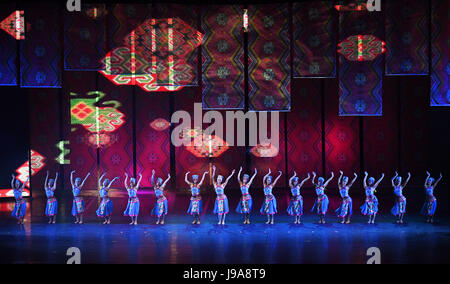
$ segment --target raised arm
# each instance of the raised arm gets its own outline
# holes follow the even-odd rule
[[[201,180],[199,184],[198,183],[198,187],[199,187],[203,184],[206,174],[208,174],[208,171],[207,171],[205,172],[204,172]]]
[[[136,187],[136,191],[139,187],[143,177],[141,172],[140,174],[139,172],[139,181],[137,183],[135,189]]]
[[[375,183],[374,187],[377,188],[379,184],[384,178],[384,177],[385,176],[383,172],[382,175],[379,180]]]
[[[263,177],[263,182],[265,186],[265,184],[266,178],[271,174],[271,170],[269,167],[268,173]]]
[[[430,174],[428,171],[426,172],[427,176],[425,180],[424,187],[428,186],[427,185],[428,179],[430,178]]]
[[[128,189],[128,184],[127,183],[128,179],[128,175],[125,171],[125,175],[124,184],[125,188]]]
[[[442,173],[440,173],[440,176],[435,183],[434,182],[433,188],[437,186],[437,185],[442,179]]]
[[[282,176],[282,171],[279,171],[279,175],[277,177],[273,182],[272,184],[272,188],[273,188],[277,185],[276,184],[281,176]]]
[[[341,185],[343,175],[343,171],[340,171],[340,175],[338,179],[338,185],[340,189]]]
[[[102,179],[105,177],[106,173],[105,171],[100,177],[98,181],[98,189],[100,190],[102,186]]]
[[[81,186],[80,184],[80,189],[84,186],[85,182],[90,175],[90,172],[88,172],[86,176],[82,182]]]
[[[212,180],[215,185],[215,179],[216,167],[214,164],[212,168],[213,169],[212,176]]]
[[[223,185],[223,188],[225,188],[227,184],[233,175],[234,175],[235,171],[234,168],[231,174],[230,174]]]
[[[327,186],[329,183],[334,177],[334,173],[332,172],[331,171],[331,176],[324,184],[324,188],[327,187]]]
[[[252,183],[257,174],[257,170],[255,167],[254,173],[250,180],[249,179],[248,186],[249,186],[249,188]]]
[[[44,188],[47,188],[48,183],[49,171],[47,171],[45,180],[44,184]]]
[[[168,176],[166,180],[165,180],[161,186],[161,188],[163,188],[164,189],[169,180],[170,180],[171,176],[169,173]]]
[[[300,183],[300,187],[302,187],[306,181],[308,181],[310,178],[310,173],[308,173],[307,177],[301,181],[303,182]]]
[[[395,183],[394,183],[396,178],[398,175],[397,171],[396,170],[395,175],[391,180],[391,183],[393,187],[395,187]]]
[[[72,188],[74,188],[75,187],[73,178],[73,174],[75,173],[74,169],[72,172],[71,170],[70,179],[70,180]]]
[[[15,177],[13,173],[12,175],[11,186],[12,189],[16,189],[15,187],[14,180],[15,182]]]
[[[185,181],[190,187],[192,184],[190,181],[189,183],[188,176],[190,172],[186,172],[185,177]]]
[[[358,175],[355,173],[354,172],[354,177],[348,186],[349,186],[349,188],[352,186],[357,179]]]
[[[411,176],[410,172],[408,172],[408,176],[406,180],[403,185],[403,188],[406,187],[406,186],[408,183],[411,177]]]
[[[363,173],[365,174],[363,181],[363,187],[366,188],[367,188],[367,179],[368,175],[367,171]]]
[[[312,175],[313,173],[312,183],[315,187],[316,184],[315,183],[316,174],[313,170]]]
[[[52,188],[53,192],[56,188],[58,177],[58,172],[56,172],[55,177],[54,183]]]
[[[292,183],[294,178],[298,175],[296,173],[294,170],[294,174],[289,180],[289,185],[292,189],[293,187],[293,183]]]
[[[152,172],[151,181],[151,186],[154,186],[155,182],[154,184],[155,171],[153,168]]]
[[[237,177],[237,179],[239,183],[240,185],[241,183],[241,177],[242,167],[240,167]]]
[[[23,191],[23,190],[30,179],[30,176],[28,176],[26,180],[25,179],[25,183],[24,181],[19,189],[22,191]]]
[[[111,187],[115,180],[119,179],[119,177],[114,177],[110,182],[108,186],[106,187],[109,189]]]

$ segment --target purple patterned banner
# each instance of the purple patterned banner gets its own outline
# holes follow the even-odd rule
[[[337,26],[338,15],[332,1],[313,1],[309,2],[293,3],[293,30],[294,40],[293,77],[299,77],[332,78],[336,76],[336,48]]]
[[[204,35],[202,49],[202,80],[203,84],[202,89],[202,94],[203,108],[208,109],[244,109],[244,103],[244,42],[242,24],[242,18],[243,10],[238,6],[211,6],[204,9],[201,18],[202,31]]]
[[[450,94],[448,80],[450,73],[449,52],[450,26],[449,22],[450,2],[446,0],[432,0],[432,48],[431,46],[432,54],[431,81],[431,106],[450,106]]]
[[[25,12],[25,19],[27,27],[26,32],[25,39],[20,41],[20,63],[21,87],[36,87],[61,88],[61,83],[62,67],[60,63],[61,54],[60,25],[60,6],[53,3],[32,3],[26,3]]]
[[[5,30],[0,30],[0,85],[6,86],[4,85],[17,86],[17,68],[16,64],[17,54],[17,44],[16,39],[9,34]],[[15,9],[16,5],[14,4],[0,4],[0,21],[2,21],[13,13]]]
[[[387,1],[386,6],[386,44],[387,48],[386,53],[385,69],[386,75],[428,75],[429,71],[429,66],[428,62],[429,58],[429,1],[425,0],[418,1],[399,0],[395,1]]]
[[[383,60],[382,55],[384,43],[382,41],[384,30],[383,15],[379,12],[357,11],[340,13],[339,52],[339,91],[340,98],[339,101],[339,115],[344,116],[382,116],[382,80]]]

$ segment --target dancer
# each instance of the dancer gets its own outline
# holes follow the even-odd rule
[[[245,174],[243,175],[243,179],[240,178],[242,170],[242,167],[240,167],[237,178],[240,185],[240,188],[242,196],[236,209],[236,212],[244,215],[244,220],[243,224],[250,224],[250,219],[249,221],[251,211],[252,209],[252,198],[250,194],[249,193],[249,189],[253,181],[257,174],[257,169],[255,168],[253,176],[250,179],[249,175]]]
[[[84,198],[80,196],[82,187],[83,187],[85,182],[90,175],[90,173],[87,173],[87,174],[83,181],[79,177],[75,178],[74,182],[73,175],[76,171],[72,171],[70,175],[70,179],[72,187],[73,198],[72,215],[77,218],[76,219],[75,224],[83,224],[83,214],[85,211],[85,204],[83,199]]]
[[[120,178],[118,177],[114,177],[113,180],[109,181],[110,180],[106,178],[102,183],[102,179],[106,176],[106,172],[99,178],[98,182],[99,194],[101,198],[101,202],[97,211],[96,212],[98,217],[104,218],[104,220],[103,224],[110,224],[111,222],[111,217],[113,209],[113,204],[112,200],[108,197],[109,190],[114,181]]]
[[[212,180],[213,180],[214,189],[217,195],[213,212],[215,213],[213,214],[218,214],[218,225],[225,225],[225,220],[226,216],[229,212],[229,208],[227,196],[224,193],[225,188],[227,184],[236,171],[234,169],[232,172],[225,181],[224,183],[223,180],[223,176],[219,175],[218,176],[216,181],[214,181],[215,176],[216,168],[217,167],[213,166]]]
[[[193,181],[192,183],[188,181],[188,176],[190,172],[187,172],[185,176],[185,181],[190,187],[191,192],[192,196],[191,195],[190,204],[187,213],[193,215],[194,217],[192,224],[200,224],[200,214],[202,210],[202,199],[200,195],[200,188],[204,181],[205,177],[208,172],[204,172],[201,180],[199,183],[199,176],[197,175],[192,175],[192,179]]]
[[[441,172],[440,176],[436,182],[434,178],[430,177],[430,174],[427,170],[427,177],[424,184],[426,196],[426,200],[421,210],[421,214],[425,215],[427,217],[426,222],[429,223],[433,223],[433,219],[436,211],[437,205],[437,201],[434,195],[434,190],[439,182],[440,182],[442,178],[442,174]]]
[[[316,175],[315,171],[311,173],[313,173],[312,184],[315,186],[316,190],[317,197],[314,205],[311,212],[316,212],[319,216],[319,224],[325,224],[325,216],[327,212],[329,203],[329,199],[325,193],[326,188],[329,183],[334,177],[334,173],[332,172],[331,171],[331,176],[325,183],[323,177],[319,177],[317,183],[314,182]]]
[[[272,193],[272,191],[282,174],[282,171],[279,171],[279,174],[277,178],[272,182],[271,170],[269,168],[268,174],[265,175],[263,179],[264,190],[265,200],[260,210],[260,214],[267,215],[267,220],[266,224],[274,224],[274,216],[277,212],[277,208],[276,199]]]
[[[28,176],[27,180],[23,183],[19,180],[12,174],[11,187],[13,190],[14,195],[15,199],[15,206],[11,216],[16,217],[17,221],[18,220],[17,224],[23,224],[26,211],[26,203],[24,199],[23,198],[23,191],[25,187],[29,180]]]
[[[355,172],[354,177],[352,181],[349,183],[349,179],[347,176],[343,176],[343,172],[341,170],[340,172],[340,176],[338,180],[338,182],[339,192],[342,198],[342,201],[340,207],[334,212],[336,212],[338,217],[342,219],[341,224],[350,224],[350,220],[352,215],[352,200],[350,196],[349,195],[349,190],[352,186],[356,180],[358,176]],[[347,221],[345,220],[346,218],[347,216]]]
[[[372,176],[367,181],[368,174],[369,173],[365,172],[365,176],[363,181],[363,185],[365,190],[366,198],[365,202],[363,206],[361,206],[361,210],[362,214],[366,216],[367,214],[369,217],[368,224],[374,224],[375,222],[376,215],[378,211],[378,200],[376,196],[375,197],[376,189],[381,181],[382,181],[384,177],[384,173],[383,172],[380,178],[376,183],[375,180]]]
[[[129,216],[131,219],[130,225],[137,225],[137,221],[139,213],[140,205],[139,200],[137,196],[137,192],[139,188],[141,180],[142,180],[142,175],[140,172],[139,176],[139,180],[136,184],[136,179],[132,177],[128,186],[128,182],[128,175],[129,174],[125,173],[125,179],[124,184],[129,196],[128,203],[125,211],[124,212],[124,216]]]
[[[403,223],[403,219],[404,215],[406,212],[406,205],[407,201],[405,197],[404,197],[402,193],[404,188],[405,188],[410,179],[411,175],[408,171],[408,175],[407,179],[403,185],[401,184],[402,182],[402,177],[398,175],[397,171],[396,173],[395,171],[395,176],[391,179],[391,183],[394,189],[394,193],[395,197],[396,198],[394,207],[391,209],[391,213],[398,218],[396,222],[397,223]]]
[[[151,213],[152,215],[156,215],[157,219],[156,224],[160,224],[163,225],[164,223],[165,215],[167,215],[168,209],[167,199],[164,195],[164,190],[166,185],[170,179],[171,177],[169,173],[167,178],[164,182],[161,178],[157,177],[156,185],[154,182],[155,170],[152,170],[152,172],[151,183],[154,188],[156,200],[156,203]]]
[[[47,171],[47,173],[44,185],[45,191],[47,198],[45,213],[46,216],[49,217],[49,224],[54,224],[56,223],[57,207],[58,205],[57,200],[54,194],[56,187],[58,176],[58,172],[56,172],[55,179],[48,179],[49,175],[49,171]]]
[[[299,183],[299,177],[297,177],[297,175],[295,171],[294,170],[294,175],[290,178],[289,183],[291,190],[292,197],[288,207],[287,209],[287,213],[292,216],[295,216],[295,220],[294,224],[301,224],[301,223],[300,219],[303,214],[303,198],[300,193],[301,188],[304,184],[306,181],[310,179],[310,175],[308,172],[308,176]]]

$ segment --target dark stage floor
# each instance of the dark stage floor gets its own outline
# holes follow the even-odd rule
[[[381,263],[450,263],[450,228],[448,218],[440,218],[432,225],[424,223],[420,216],[407,216],[409,223],[404,225],[395,225],[391,216],[380,216],[378,224],[370,225],[365,224],[366,219],[361,216],[355,217],[351,225],[339,225],[335,217],[328,218],[329,223],[324,225],[316,224],[316,217],[311,215],[305,216],[303,225],[292,225],[290,216],[277,216],[275,225],[265,225],[263,216],[253,216],[251,225],[242,225],[240,216],[233,214],[228,218],[228,224],[224,226],[215,225],[216,221],[215,216],[209,215],[203,218],[201,225],[190,225],[191,220],[190,216],[180,215],[169,215],[164,226],[149,225],[155,220],[144,216],[138,226],[131,226],[126,223],[127,219],[117,217],[112,225],[101,225],[98,219],[89,218],[86,224],[80,225],[71,224],[72,218],[67,218],[65,223],[47,225],[44,218],[35,217],[32,224],[28,223],[22,226],[16,225],[5,215],[1,216],[0,237],[1,263],[65,263],[68,258],[65,253],[69,247],[78,247],[81,251],[81,263],[365,263],[369,257],[365,255],[368,248],[377,247],[381,250]]]

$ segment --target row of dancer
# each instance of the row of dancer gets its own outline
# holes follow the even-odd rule
[[[229,211],[228,199],[225,193],[225,188],[235,172],[234,170],[226,179],[220,174],[215,180],[216,168],[214,165],[212,175],[214,189],[217,195],[213,212],[218,215],[218,224],[225,224],[225,219]],[[348,192],[358,177],[356,173],[351,181],[341,171],[338,181],[339,192],[342,199],[340,206],[336,211],[338,217],[342,219],[341,223],[349,224],[353,211],[352,200]],[[379,183],[384,179],[384,173],[377,182],[373,177],[368,178],[368,174],[366,171],[363,182],[366,196],[365,202],[361,208],[362,214],[369,217],[368,223],[374,224],[378,209],[378,200],[375,194]],[[249,189],[257,173],[256,168],[251,178],[246,173],[241,180],[242,166],[237,177],[242,195],[235,211],[244,216],[244,224],[250,224],[250,216],[253,204]],[[259,212],[267,216],[267,224],[274,224],[274,216],[277,212],[277,203],[272,191],[281,175],[281,170],[274,180],[270,170],[263,178],[265,199]],[[103,224],[110,224],[113,207],[113,203],[108,194],[112,185],[119,177],[109,180],[104,172],[98,180],[99,195],[101,199],[99,207],[96,212],[98,216],[104,219]],[[315,183],[316,173],[312,172],[312,180],[317,196],[312,211],[319,216],[319,223],[325,223],[325,216],[328,210],[329,200],[325,192],[328,185],[334,177],[334,173],[331,173],[331,177],[327,180],[320,176]],[[189,207],[187,212],[194,217],[193,224],[200,224],[200,215],[202,211],[202,199],[200,193],[200,189],[208,172],[204,172],[201,181],[198,175],[192,175],[192,181],[188,181],[190,172],[186,172],[185,181],[190,186],[191,195]],[[299,178],[295,172],[289,181],[292,196],[287,210],[288,214],[295,217],[295,224],[301,223],[300,219],[303,214],[303,198],[300,193],[301,187],[311,178],[310,174],[300,182]],[[155,179],[155,171],[152,170],[151,182],[156,196],[156,202],[151,214],[157,217],[157,224],[163,224],[168,211],[167,198],[163,195],[166,185],[170,179],[170,174],[165,181],[161,178]],[[137,221],[140,206],[137,194],[143,175],[139,173],[139,181],[125,173],[125,179],[124,184],[129,196],[128,203],[123,215],[131,217],[131,224],[137,225]],[[403,223],[403,218],[406,211],[406,199],[402,192],[411,177],[410,172],[404,184],[397,171],[391,181],[394,190],[395,204],[390,213],[398,217],[397,223]],[[76,218],[75,223],[82,224],[85,207],[84,201],[81,195],[81,190],[90,173],[86,175],[84,179],[72,177],[76,171],[72,171],[70,177],[73,196],[72,215]],[[427,215],[427,222],[432,222],[436,209],[437,202],[433,192],[436,186],[442,178],[442,173],[438,180],[434,180],[427,171],[427,177],[424,184],[426,196],[426,201],[420,213]],[[45,215],[49,217],[49,223],[55,223],[57,212],[57,200],[54,194],[58,177],[58,172],[54,179],[49,178],[48,171],[44,185],[47,201]],[[14,175],[10,185],[13,187],[16,204],[12,215],[18,219],[18,223],[22,224],[26,209],[26,204],[22,197],[22,192],[28,180],[22,184]]]

